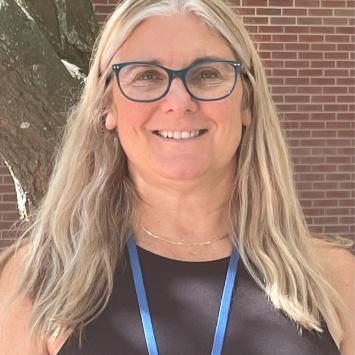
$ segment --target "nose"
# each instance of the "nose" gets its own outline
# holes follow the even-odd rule
[[[175,77],[172,81],[168,92],[163,99],[162,106],[165,111],[173,110],[174,111],[196,111],[198,104],[195,99],[191,97],[191,96],[185,87],[183,82],[181,78]]]

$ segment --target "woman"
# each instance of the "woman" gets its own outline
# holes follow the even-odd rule
[[[353,312],[350,271],[354,264],[353,256],[341,246],[345,243],[337,239],[322,240],[308,231],[293,185],[291,164],[260,60],[244,27],[233,11],[221,0],[184,0],[180,1],[128,0],[119,5],[103,30],[81,100],[69,119],[66,132],[47,193],[29,229],[20,240],[18,254],[12,247],[2,258],[1,300],[15,300],[0,319],[3,335],[0,352],[8,354],[194,354],[350,354],[353,342],[349,312]],[[5,292],[16,284],[21,292],[14,298]]]

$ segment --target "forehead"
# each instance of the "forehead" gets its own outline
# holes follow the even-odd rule
[[[116,53],[115,60],[119,62],[140,60],[147,61],[156,61],[163,65],[174,67],[180,67],[191,64],[197,58],[210,57],[214,57],[226,59],[235,59],[234,53],[223,37],[208,27],[200,18],[193,14],[187,15],[155,16],[147,19],[140,23],[133,31]]]

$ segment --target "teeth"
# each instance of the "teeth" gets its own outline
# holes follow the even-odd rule
[[[157,131],[158,135],[159,135],[165,138],[181,139],[185,139],[192,138],[196,136],[198,136],[204,131],[200,130],[196,130],[192,131]]]

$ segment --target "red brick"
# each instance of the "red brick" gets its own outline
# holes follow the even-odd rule
[[[349,57],[349,53],[347,52],[327,52],[325,53],[324,54],[324,59],[348,59]]]
[[[242,6],[267,6],[268,4],[267,5],[267,0],[242,0]]]
[[[337,78],[336,80],[336,84],[339,85],[355,85],[355,78]]]
[[[255,8],[251,8],[241,7],[237,9],[237,11],[241,16],[250,15],[255,15]]]
[[[329,78],[311,78],[310,81],[311,81],[311,85],[334,85],[335,83],[335,79]]]
[[[355,164],[349,164],[347,165],[342,165],[338,166],[338,171],[341,172],[350,172],[354,173],[355,171]],[[354,134],[353,135],[354,137]]]
[[[278,24],[296,24],[296,19],[291,17],[272,17],[271,20],[271,24],[277,25]],[[285,32],[287,32],[286,29]]]
[[[294,167],[294,171],[297,173],[306,173],[311,172],[311,167],[308,165],[295,165]]]
[[[279,7],[293,7],[293,0],[269,0],[269,6],[272,7],[272,6]]]
[[[309,103],[310,101],[310,97],[308,94],[307,96],[303,95],[294,95],[290,96],[285,96],[285,102],[288,103]]]
[[[291,33],[308,33],[310,32],[310,28],[309,27],[301,26],[285,26],[284,31],[284,32],[288,34]]]
[[[312,34],[308,35],[300,35],[299,37],[299,41],[304,42],[323,42],[324,40],[324,36],[322,35],[315,35]]]
[[[347,138],[352,139],[350,138],[355,138],[355,134],[353,129],[349,130],[337,130],[337,137],[340,138]],[[355,163],[354,166],[355,168]]]
[[[285,67],[288,68],[309,68],[310,61],[308,60],[296,60],[290,61],[292,60],[289,60],[285,61]]]
[[[323,93],[326,94],[339,94],[344,93],[344,95],[347,91],[347,88],[345,87],[333,86],[329,86],[331,87],[323,87]]]
[[[332,16],[333,14],[333,10],[331,9],[309,9],[308,11],[308,15],[311,16],[322,16],[320,17],[327,16]]]
[[[336,207],[337,205],[337,200],[332,200],[328,199],[328,200],[325,199],[317,200],[316,199],[312,201],[312,206],[315,207]]]
[[[265,33],[282,33],[284,31],[284,27],[282,26],[259,26],[260,32]]]
[[[272,41],[275,42],[297,42],[298,40],[298,39],[297,35],[285,34],[273,34],[272,37]]]
[[[15,189],[14,185],[0,185],[0,193],[15,193]]]
[[[10,175],[8,176],[3,176],[3,184],[8,184],[13,185],[14,183],[13,179]]]
[[[281,112],[295,112],[297,108],[297,105],[285,104],[278,104],[277,106]]]
[[[323,18],[323,24],[326,25],[347,25],[348,23],[348,22],[347,18],[330,17],[328,18]]]
[[[324,71],[324,75],[325,77],[336,76],[336,77],[343,76],[348,76],[349,74],[348,70],[344,69],[329,69]]]
[[[249,23],[254,24],[268,24],[268,17],[257,17],[253,16],[255,17],[245,17],[243,18],[243,22],[249,24]]]
[[[259,51],[265,50],[269,51],[273,51],[282,50],[284,49],[284,44],[280,43],[260,43],[259,46]]]
[[[256,14],[259,15],[263,15],[274,16],[281,15],[281,9],[269,8],[257,8],[256,10]]]
[[[265,67],[268,68],[282,68],[284,66],[284,62],[283,61],[271,60],[264,60],[263,62]]]
[[[3,202],[17,202],[17,196],[14,194],[4,194],[3,197]]]
[[[301,17],[297,18],[297,24],[302,25],[321,25],[322,23],[322,18],[318,17]]]
[[[306,16],[307,14],[307,10],[305,9],[289,9],[285,8],[287,9],[282,9],[282,14],[286,16]]]
[[[320,5],[320,1],[318,0],[295,0],[295,7],[319,7]]]
[[[297,54],[296,52],[284,51],[273,51],[272,54],[272,58],[277,59],[297,59]]]
[[[354,96],[352,95],[345,96],[339,95],[337,97],[337,102],[342,103],[354,103],[355,101]]]
[[[317,217],[313,218],[313,223],[316,224],[322,225],[337,224],[339,223],[339,217]]]
[[[285,43],[285,48],[286,50],[299,51],[305,51],[310,50],[310,44],[308,43]]]
[[[337,132],[334,130],[312,130],[312,137],[315,138],[335,138]]]
[[[288,86],[273,86],[272,89],[272,93],[275,94],[284,94],[291,93],[295,94],[297,93],[297,89],[296,87]]]
[[[348,120],[352,122],[352,124],[355,120],[354,121],[355,115],[355,113],[354,112],[351,112],[347,113],[337,113],[337,119],[340,120]],[[344,123],[338,121],[337,123],[343,125]]]
[[[267,34],[253,34],[252,37],[255,42],[270,42],[271,40],[271,35]]]
[[[322,70],[318,69],[300,69],[299,72],[299,76],[307,76],[305,77],[314,76],[321,76],[322,74]],[[298,87],[299,92],[301,92],[313,94],[321,93],[322,92],[322,88],[320,87],[313,87],[310,86],[306,87]]]
[[[14,222],[18,220],[19,220],[19,213],[11,212],[2,212],[1,215],[1,220],[4,221],[9,221]]]
[[[335,63],[334,61],[330,61],[322,60],[324,61],[319,61],[313,60],[315,61],[311,61],[311,67],[314,68],[320,68],[324,69],[329,68],[333,68],[335,67]]]
[[[336,44],[324,43],[312,43],[311,46],[311,50],[314,51],[335,51],[336,49]]]
[[[309,85],[310,79],[311,78],[301,77],[298,77],[294,78],[285,78],[285,84],[288,85]]]
[[[338,0],[322,0],[321,3],[321,7],[332,7],[330,8],[339,7],[345,7],[346,5],[346,1]]]
[[[324,111],[347,111],[347,105],[335,104],[328,104],[330,105],[326,104],[328,105],[324,105]]]
[[[332,26],[312,26],[310,29],[310,31],[314,34],[329,34],[335,33],[335,28]]]
[[[334,11],[334,15],[337,16],[344,16],[346,17],[353,16],[355,15],[355,11],[353,10],[354,11],[349,11],[349,9],[335,9]]]
[[[327,163],[336,164],[350,164],[351,162],[351,157],[349,156],[336,156],[334,157],[326,157],[326,161]]]
[[[325,123],[323,122],[314,122],[310,121],[312,122],[300,122],[300,129],[305,129],[309,130],[318,129],[324,129],[325,127]],[[308,160],[314,162],[316,159],[318,163],[319,163],[324,161],[324,157],[308,157],[308,158],[303,158],[305,159],[300,161],[305,162],[307,162]],[[307,161],[305,160],[307,159]]]
[[[14,203],[9,202],[11,203],[0,202],[0,211],[3,212],[10,212],[17,211],[17,205],[18,204]]]
[[[325,215],[331,216],[335,216],[348,215],[350,211],[348,208],[330,208],[325,210]]]
[[[336,33],[343,34],[355,34],[355,28],[353,27],[336,27],[336,29],[335,27]]]
[[[297,70],[293,69],[274,69],[273,71],[273,75],[276,76],[283,76],[281,77],[288,76],[297,76]]]
[[[306,52],[298,52],[298,58],[301,59],[323,59],[323,53],[319,52],[313,52],[310,51]]]
[[[338,130],[345,129],[347,130],[351,128],[351,122],[347,122],[337,121],[335,122],[326,122],[326,128],[333,129],[337,129],[339,133],[340,131]],[[345,114],[341,114],[337,113],[337,115],[343,115]],[[350,115],[352,114],[347,114]],[[354,116],[353,114],[353,116],[352,119]]]
[[[328,42],[349,42],[350,40],[350,36],[348,35],[330,35],[326,34],[325,37],[325,41]]]
[[[328,120],[335,120],[335,113],[333,112],[320,112],[318,113],[312,113],[311,115],[311,119],[314,120],[323,120],[321,121]]]
[[[318,96],[312,96],[311,98],[311,102],[314,103],[323,103],[336,102],[336,100],[335,96],[331,96],[322,95]]]
[[[339,68],[355,68],[355,62],[353,61],[336,61],[336,66]]]
[[[303,105],[298,105],[298,110],[299,112],[303,111],[308,112],[317,112],[322,111],[322,105],[312,104],[301,104]]]

